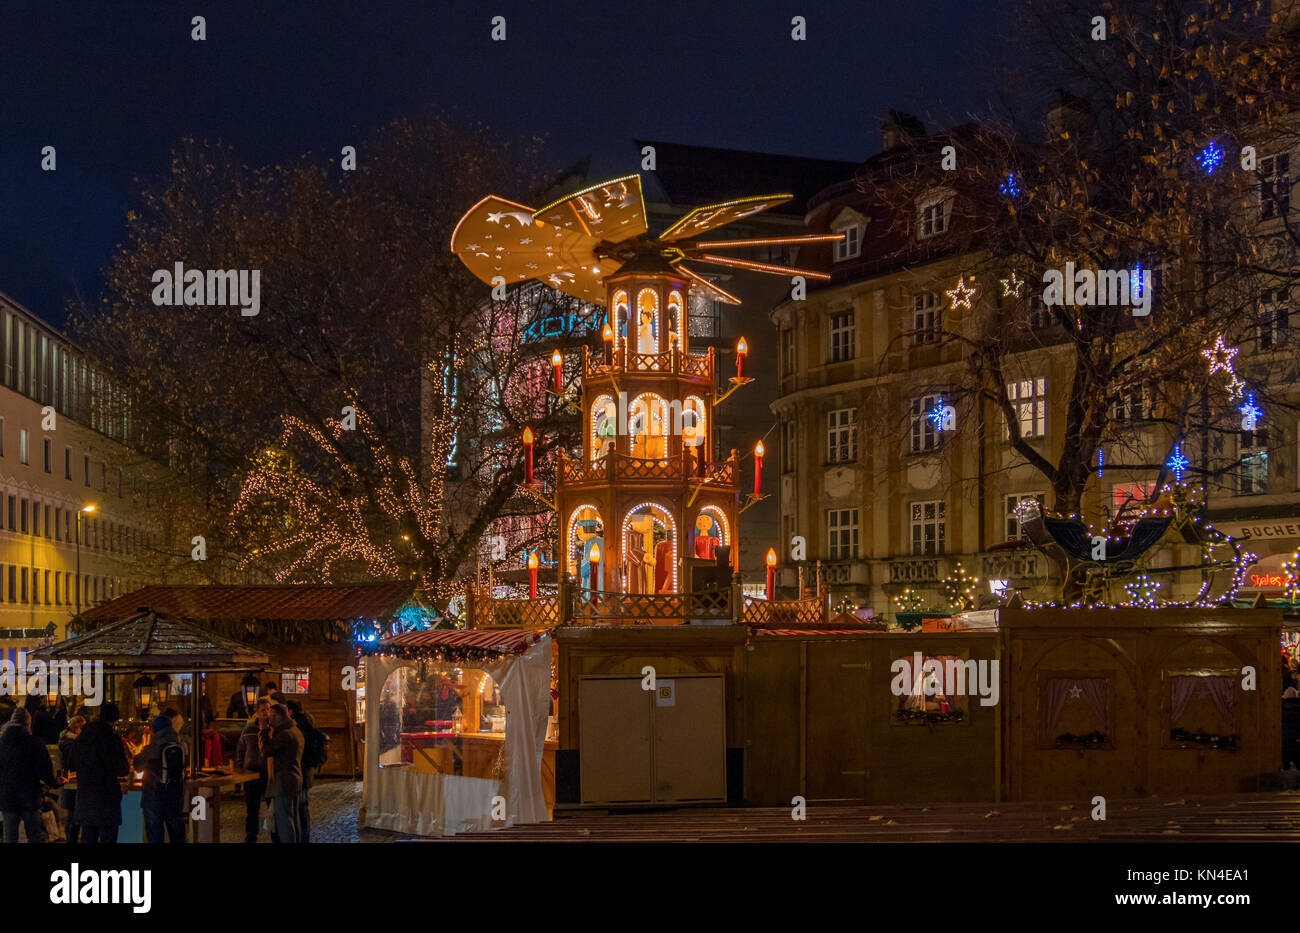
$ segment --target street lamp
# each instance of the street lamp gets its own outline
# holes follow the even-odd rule
[[[77,514],[76,525],[76,577],[75,581],[76,599],[76,614],[79,615],[81,611],[81,596],[82,580],[80,560],[80,551],[82,519],[82,514],[93,512],[97,507],[93,504],[88,504],[80,509]]]

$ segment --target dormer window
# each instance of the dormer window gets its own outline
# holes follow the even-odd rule
[[[932,193],[924,198],[919,205],[917,237],[922,240],[943,234],[947,231],[949,225],[953,196],[951,191],[941,190]]]
[[[851,209],[844,209],[835,219],[831,225],[831,233],[842,235],[843,239],[835,241],[835,262],[841,262],[859,257],[861,253],[861,244],[863,229],[867,219]]]

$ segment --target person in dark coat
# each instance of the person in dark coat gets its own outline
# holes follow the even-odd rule
[[[310,825],[309,792],[311,788],[316,767],[310,766],[304,758],[301,763],[302,785],[299,801],[299,843],[310,843]],[[315,730],[314,721],[310,715],[303,710],[300,701],[290,698],[285,703],[290,713],[291,718],[303,736],[305,753],[307,739]]]
[[[26,710],[17,708],[0,734],[0,811],[3,815],[4,841],[9,844],[18,843],[20,822],[25,826],[28,842],[39,843],[46,841],[40,809],[45,788],[57,785],[48,751],[42,742],[31,731],[31,716]]]
[[[73,745],[73,755],[77,768],[77,795],[75,820],[81,827],[82,841],[88,843],[115,843],[122,822],[121,809],[122,794],[119,779],[129,774],[130,766],[125,746],[115,726],[120,714],[115,703],[105,702],[101,707],[98,719],[86,725]]]
[[[268,725],[259,730],[258,738],[261,752],[267,763],[267,790],[271,797],[274,822],[279,842],[293,844],[299,842],[299,799],[302,787],[301,761],[304,745],[304,737],[291,718],[286,707],[281,704],[272,703]]]
[[[267,776],[266,762],[261,753],[258,736],[261,727],[269,724],[270,700],[264,697],[258,699],[255,706],[256,713],[245,726],[237,742],[235,763],[244,770],[259,773],[258,779],[243,784],[246,806],[245,843],[257,843],[260,827],[260,807],[266,792]]]
[[[59,738],[60,766],[63,772],[75,772],[76,768],[73,747],[86,723],[86,718],[78,714],[70,720],[67,727]],[[79,841],[80,829],[74,818],[76,797],[75,787],[65,786],[61,790],[60,805],[65,814],[65,832],[68,843],[75,844]]]
[[[188,763],[187,749],[181,741],[174,724],[180,716],[172,717],[165,714],[156,717],[152,724],[151,742],[134,758],[133,767],[143,773],[141,801],[147,841],[151,843],[164,843],[164,829],[168,842],[175,843],[186,843],[186,829],[184,805],[184,773],[182,769],[181,783],[172,789],[163,784],[163,749],[169,745],[179,745],[183,765]]]
[[[59,722],[54,712],[41,696],[28,696],[26,704],[27,711],[31,714],[31,731],[45,746],[57,744],[59,734],[66,723],[66,716],[63,723]]]

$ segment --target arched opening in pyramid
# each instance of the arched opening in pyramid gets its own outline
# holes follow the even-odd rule
[[[601,461],[614,449],[617,430],[617,406],[613,396],[603,393],[593,401],[589,414],[591,463],[595,465]]]
[[[669,405],[661,395],[647,392],[637,396],[628,407],[629,454],[634,458],[660,460],[665,458],[667,450],[667,439],[670,428]]]
[[[636,303],[637,307],[636,352],[643,354],[655,354],[659,352],[660,317],[659,296],[658,291],[652,287],[643,287],[637,293]]]
[[[654,502],[643,502],[628,510],[622,526],[623,574],[627,592],[645,594],[678,592],[677,556],[677,536],[675,523],[669,510]]]
[[[565,551],[565,572],[574,575],[580,586],[586,588],[605,589],[593,576],[593,548],[599,548],[602,566],[606,559],[604,555],[605,547],[603,521],[598,510],[594,505],[584,504],[575,508],[570,514],[566,538],[567,544]]]
[[[730,536],[726,516],[718,506],[706,505],[699,510],[695,520],[692,538],[692,553],[694,557],[711,560],[715,558],[717,546],[730,544]]]

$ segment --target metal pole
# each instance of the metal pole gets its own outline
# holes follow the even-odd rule
[[[202,725],[200,715],[201,706],[199,673],[191,670],[191,717],[193,740],[193,744],[191,764],[193,777],[197,780],[199,776],[202,764]]]
[[[76,613],[79,617],[81,609],[81,583],[82,579],[80,571],[80,546],[82,513],[80,509],[76,512],[76,534],[75,538],[76,558],[76,576],[75,580],[76,600]]]

